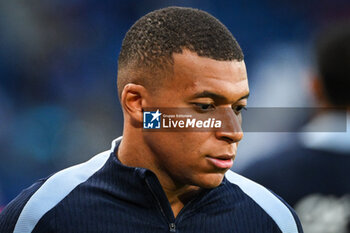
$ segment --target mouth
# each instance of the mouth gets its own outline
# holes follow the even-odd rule
[[[228,169],[232,167],[233,163],[233,161],[234,155],[221,155],[217,156],[206,156],[206,158],[211,164],[220,169]]]

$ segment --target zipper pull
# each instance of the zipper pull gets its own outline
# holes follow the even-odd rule
[[[171,223],[170,222],[169,227],[170,232],[176,232],[176,227],[175,223]]]

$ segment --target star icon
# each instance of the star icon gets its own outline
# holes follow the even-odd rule
[[[155,113],[151,113],[151,114],[153,117],[151,121],[152,123],[156,118],[158,121],[158,117],[163,113],[159,113],[159,108]]]

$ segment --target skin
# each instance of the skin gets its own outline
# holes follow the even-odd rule
[[[180,54],[173,54],[174,62],[173,68],[174,70],[173,77],[165,81],[156,93],[150,93],[143,85],[129,84],[125,86],[121,98],[124,115],[124,126],[123,139],[120,145],[117,156],[122,163],[128,166],[147,168],[154,172],[158,178],[168,198],[175,217],[190,199],[203,188],[215,188],[222,182],[225,172],[230,168],[219,168],[212,163],[211,158],[222,155],[230,156],[231,160],[235,158],[238,144],[243,136],[240,111],[247,103],[249,92],[246,68],[244,61],[220,61],[204,57],[200,57],[195,53],[185,50]],[[194,111],[210,110],[213,114],[220,107],[225,107],[233,111],[227,111],[230,117],[231,130],[223,132],[218,131],[194,132],[146,132],[142,130],[142,109],[149,107],[184,107]],[[204,96],[200,97],[195,95],[204,91],[222,96],[220,98]]]
[[[332,107],[332,105],[329,101],[326,95],[325,88],[321,80],[321,78],[315,75],[310,78],[310,83],[309,88],[315,99],[317,104],[321,107],[326,108]]]

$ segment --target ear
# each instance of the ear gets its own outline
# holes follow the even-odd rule
[[[141,85],[140,85],[130,83],[126,85],[125,84],[121,97],[121,104],[123,108],[124,114],[129,115],[127,116],[131,119],[131,123],[134,125],[140,125],[140,127],[142,127],[143,117],[143,110],[145,102],[146,93],[147,93],[146,89]]]

